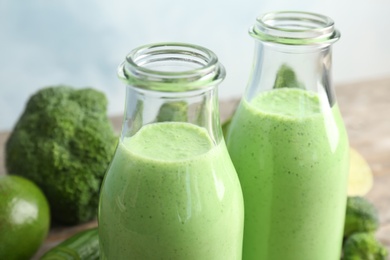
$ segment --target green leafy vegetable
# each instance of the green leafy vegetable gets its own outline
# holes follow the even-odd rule
[[[6,143],[6,166],[9,173],[23,176],[33,181],[42,189],[49,201],[53,220],[63,224],[74,224],[90,220],[96,216],[98,204],[100,186],[107,167],[115,150],[117,140],[111,124],[106,115],[107,100],[104,94],[96,90],[89,88],[77,90],[67,86],[55,86],[42,89],[32,96],[29,100],[24,111]]]

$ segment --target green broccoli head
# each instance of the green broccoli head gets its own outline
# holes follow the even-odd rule
[[[363,197],[358,196],[354,197],[348,197],[344,229],[344,237],[347,237],[354,233],[359,232],[372,232],[376,230],[379,226],[378,214],[376,209],[373,204],[372,204],[367,200]]]
[[[159,112],[157,116],[157,120],[158,122],[171,121],[177,121],[184,122],[188,121],[187,111],[188,109],[188,105],[186,102],[182,101],[173,101],[165,103],[160,107],[160,108]]]
[[[386,260],[386,256],[388,255],[387,249],[377,240],[372,233],[362,232],[364,233],[355,233],[348,238],[345,243],[343,247],[343,260]]]
[[[229,130],[230,124],[231,126],[232,117],[231,115],[231,117],[227,119],[227,120],[223,122],[221,126],[223,135],[225,139],[227,139],[227,135]]]
[[[299,82],[293,69],[289,66],[285,64],[283,64],[279,69],[276,75],[276,76],[273,88],[275,89],[278,88],[299,88],[304,89],[304,86]]]
[[[96,216],[99,196],[99,191],[104,174],[114,152],[117,140],[111,124],[106,115],[107,101],[104,94],[96,90],[88,88],[77,90],[67,86],[56,86],[42,89],[30,98],[23,113],[13,130],[6,144],[6,166],[9,173],[23,176],[30,179],[39,185],[47,197],[50,204],[53,221],[64,224],[74,224],[90,220]]]

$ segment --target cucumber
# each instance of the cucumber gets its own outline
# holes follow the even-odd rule
[[[69,238],[47,252],[42,256],[41,260],[99,260],[99,247],[98,228],[93,228],[91,229],[80,232]]]

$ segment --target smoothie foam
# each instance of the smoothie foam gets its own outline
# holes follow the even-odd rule
[[[319,96],[315,93],[299,89],[283,88],[261,93],[249,102],[243,100],[232,123],[227,143],[230,154],[239,176],[244,195],[245,215],[243,260],[272,260],[335,260],[340,259],[343,225],[345,213],[347,175],[348,171],[348,142],[337,104],[330,108],[321,108]]]
[[[119,144],[114,158],[105,177],[100,203],[99,228],[102,259],[163,259],[184,259],[237,260],[241,259],[243,214],[236,212],[243,212],[243,204],[241,190],[234,167],[231,162],[224,142],[214,145],[205,129],[188,123],[166,122],[146,125],[133,136],[124,138]]]

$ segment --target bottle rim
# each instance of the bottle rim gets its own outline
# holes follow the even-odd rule
[[[272,12],[266,13],[258,17],[255,25],[250,28],[249,32],[251,36],[262,41],[286,45],[328,45],[337,41],[340,37],[340,32],[335,29],[334,22],[332,19],[324,15],[310,12],[294,11],[280,11],[276,12]]]
[[[164,42],[144,45],[134,49],[127,55],[125,60],[118,68],[118,76],[127,84],[138,88],[163,92],[184,92],[208,88],[215,86],[225,78],[226,73],[223,65],[219,62],[217,57],[214,52],[204,47],[193,44],[173,42]]]

